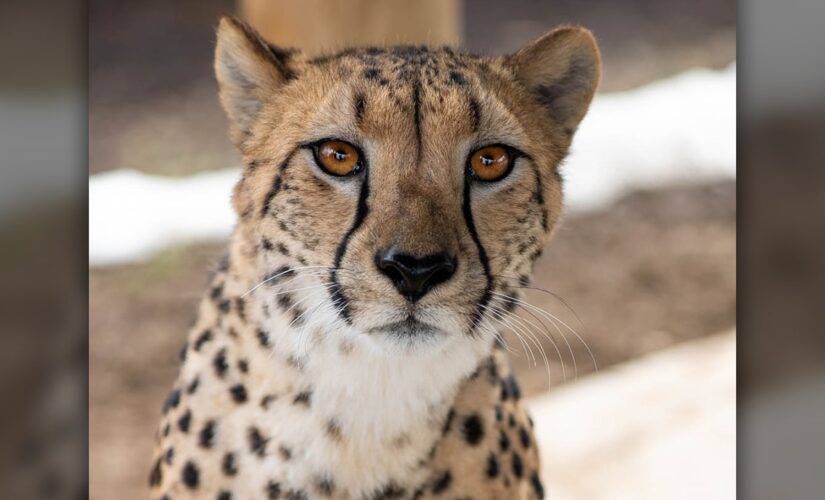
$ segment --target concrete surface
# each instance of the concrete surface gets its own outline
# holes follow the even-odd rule
[[[694,499],[734,499],[736,494],[736,375],[735,331],[730,331],[676,346],[611,368],[529,401],[536,425],[537,439],[542,450],[543,478],[548,496],[551,500]]]

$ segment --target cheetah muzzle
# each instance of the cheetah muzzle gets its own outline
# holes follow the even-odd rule
[[[500,326],[514,311],[519,290],[528,284],[533,264],[560,219],[563,181],[557,170],[598,85],[601,61],[592,35],[581,27],[558,28],[508,57],[479,57],[444,48],[410,46],[352,49],[319,58],[274,47],[237,19],[223,18],[218,28],[215,69],[232,140],[244,157],[245,167],[231,200],[239,219],[227,252],[199,306],[198,318],[181,353],[182,365],[173,390],[164,405],[150,477],[153,498],[290,499],[327,498],[543,498],[537,447],[502,345]]]

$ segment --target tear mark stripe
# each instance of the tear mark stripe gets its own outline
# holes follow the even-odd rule
[[[368,206],[367,201],[369,194],[369,168],[364,169],[364,179],[359,194],[358,202],[355,217],[353,224],[337,247],[332,271],[330,273],[330,281],[332,285],[330,288],[330,296],[333,302],[333,306],[337,308],[342,318],[349,324],[351,324],[351,317],[348,298],[345,296],[337,279],[337,271],[343,259],[350,240],[354,234],[363,223],[368,213]]]

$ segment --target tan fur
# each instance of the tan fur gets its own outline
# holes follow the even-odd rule
[[[591,34],[582,28],[566,28],[550,33],[509,58],[482,58],[442,49],[411,47],[354,50],[316,59],[271,47],[241,22],[226,18],[220,22],[215,69],[232,136],[248,164],[231,200],[239,216],[226,267],[216,275],[191,334],[176,390],[162,421],[152,479],[154,497],[214,498],[223,491],[233,498],[262,498],[271,481],[283,497],[384,498],[534,498],[540,496],[538,452],[503,351],[495,345],[493,329],[515,308],[511,300],[528,280],[532,264],[558,221],[562,205],[561,179],[556,170],[598,85],[599,55]],[[375,254],[392,246],[415,256],[446,252],[459,259],[455,274],[412,305],[375,266]],[[307,144],[330,137],[358,145],[366,157],[366,171],[352,178],[332,178],[319,169]],[[506,144],[524,153],[508,176],[497,183],[478,184],[468,178],[465,165],[471,151],[488,144]],[[395,338],[381,327],[413,315],[439,332],[433,341]],[[235,475],[221,472],[221,457],[231,451],[243,462]],[[250,442],[249,427],[261,429],[267,443],[259,456]],[[211,445],[200,446],[198,434],[209,421],[215,421]],[[188,411],[193,416],[189,432],[182,432],[176,422]],[[328,374],[336,370],[353,377],[354,388]],[[244,401],[233,400],[231,389],[236,383],[244,386]],[[197,465],[196,482],[184,471],[187,461]],[[324,400],[301,401],[307,390]],[[318,291],[325,300],[308,308]],[[382,373],[378,380],[358,369]],[[219,375],[222,358],[229,367]],[[186,391],[197,378],[196,391]],[[286,278],[272,273],[286,269]]]

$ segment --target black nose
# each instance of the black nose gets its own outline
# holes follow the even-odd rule
[[[379,252],[376,256],[376,264],[380,271],[387,276],[401,295],[413,302],[417,301],[438,284],[448,281],[454,273],[456,266],[455,260],[446,254],[442,253],[421,257],[417,257],[391,249],[385,252]]]

